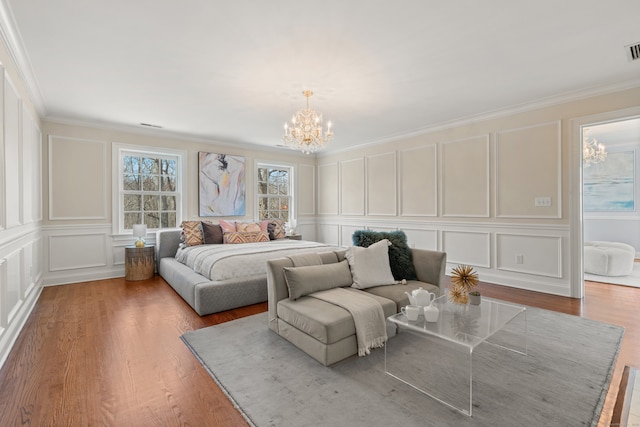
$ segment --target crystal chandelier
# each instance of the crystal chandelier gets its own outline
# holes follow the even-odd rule
[[[604,145],[600,143],[593,137],[588,134],[588,130],[586,130],[583,135],[583,166],[588,167],[592,164],[600,163],[606,159],[607,155]]]
[[[333,137],[333,133],[331,129],[331,122],[328,122],[326,132],[323,129],[323,120],[322,115],[309,108],[309,99],[313,94],[311,90],[306,90],[302,93],[306,98],[306,108],[298,111],[292,118],[290,124],[285,122],[283,140],[290,147],[308,154],[313,153],[327,145]]]

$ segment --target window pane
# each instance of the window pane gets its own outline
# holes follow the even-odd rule
[[[160,228],[160,222],[159,213],[157,212],[145,212],[145,223],[147,226],[147,228]]]
[[[159,184],[158,176],[152,176],[146,175],[148,176],[143,176],[143,191],[158,191],[159,189],[158,182]]]
[[[258,168],[258,181],[267,181],[267,169],[265,168]]]
[[[158,174],[159,172],[159,159],[145,157],[143,159],[142,157],[141,169],[141,173],[146,174]]]
[[[288,193],[288,184],[284,183],[286,184],[280,184],[279,187],[279,194],[283,195],[287,195]]]
[[[276,198],[270,198],[269,201],[269,207],[268,205],[269,210],[278,210],[278,199]]]
[[[267,194],[267,184],[263,182],[259,182],[258,185],[258,194]]]
[[[176,227],[176,213],[174,212],[165,212],[161,213],[161,227],[166,228],[171,228]]]
[[[124,156],[123,159],[123,172],[126,174],[138,174],[139,172],[140,158],[138,157],[128,156]]]
[[[176,191],[176,177],[162,176],[161,179],[161,191],[173,192]]]
[[[124,229],[132,229],[134,224],[140,224],[141,222],[142,216],[141,212],[137,212],[133,213],[125,213],[124,216]]]
[[[289,208],[288,203],[288,199],[286,198],[280,198],[280,204],[279,209],[282,210],[288,210]]]
[[[176,161],[174,160],[168,160],[165,159],[161,160],[161,174],[175,176],[176,174]]]
[[[260,210],[259,213],[259,218],[260,220],[269,219],[268,212],[267,210]]]
[[[162,196],[161,201],[162,199],[162,205],[161,209],[164,211],[175,211],[176,209],[176,197],[174,196]]]
[[[278,194],[278,185],[274,183],[269,183],[268,186],[268,194]]]
[[[141,195],[133,194],[125,194],[123,201],[123,209],[125,212],[132,211],[139,211],[142,209],[142,205],[141,201],[142,199]]]
[[[140,189],[140,176],[138,175],[133,175],[125,174],[123,177],[123,189],[127,191],[139,191]]]
[[[153,196],[145,195],[144,198],[144,210],[147,211],[155,210],[159,210],[159,201],[160,197],[158,196]]]

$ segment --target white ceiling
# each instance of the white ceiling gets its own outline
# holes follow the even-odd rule
[[[24,74],[36,76],[30,83],[43,116],[54,119],[79,120],[136,126],[143,122],[161,126],[167,131],[211,140],[276,146],[281,143],[282,124],[305,103],[301,92],[308,88],[316,92],[309,103],[333,122],[335,135],[331,150],[377,141],[525,104],[541,103],[584,93],[640,84],[640,61],[630,62],[624,46],[640,42],[640,1],[538,0],[534,1],[486,0],[431,1],[427,0],[329,0],[314,2],[295,0],[186,0],[0,0],[14,22],[20,51],[32,68]]]

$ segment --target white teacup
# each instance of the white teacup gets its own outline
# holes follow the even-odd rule
[[[423,309],[419,306],[413,305],[408,305],[406,306],[401,308],[401,312],[406,316],[409,321],[415,321],[418,319],[420,312]]]

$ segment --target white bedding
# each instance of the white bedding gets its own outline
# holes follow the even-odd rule
[[[266,260],[283,257],[298,253],[313,252],[327,252],[338,248],[334,246],[315,242],[284,239],[279,239],[268,242],[236,244],[218,244],[193,246],[178,249],[175,259],[212,281],[224,280],[262,274],[266,274]]]

